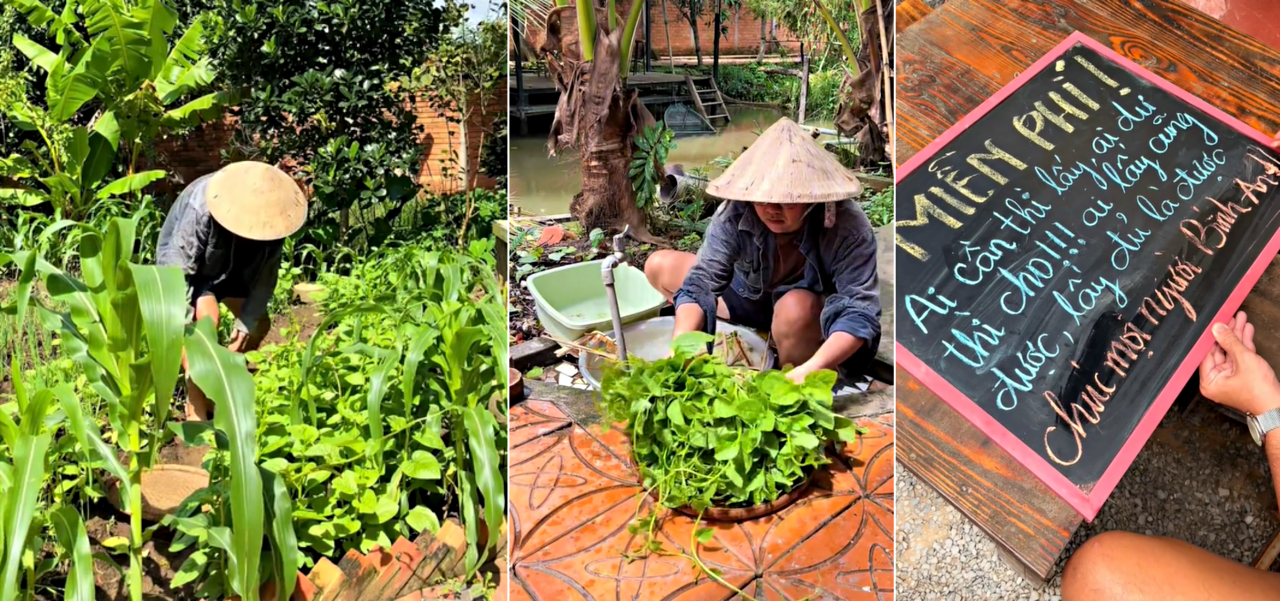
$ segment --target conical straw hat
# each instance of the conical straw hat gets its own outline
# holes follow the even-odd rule
[[[789,204],[794,203],[818,203],[840,201],[857,197],[862,191],[862,186],[857,178],[798,125],[785,116],[767,130],[720,176],[708,184],[705,191],[710,195],[727,200]]]
[[[231,232],[244,238],[262,241],[283,239],[299,230],[305,222],[307,214],[307,201],[300,187],[288,174],[269,164],[253,161],[231,163],[222,168],[210,179],[206,193],[206,202],[211,215],[218,223]]]

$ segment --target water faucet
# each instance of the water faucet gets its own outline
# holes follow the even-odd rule
[[[626,344],[622,330],[622,323],[615,285],[614,268],[627,265],[623,254],[625,238],[629,235],[630,226],[626,225],[622,231],[613,237],[613,252],[607,256],[602,263],[602,277],[606,291],[618,352],[619,359],[625,362],[627,358]]]

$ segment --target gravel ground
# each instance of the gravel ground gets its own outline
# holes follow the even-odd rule
[[[1244,425],[1218,412],[1209,401],[1199,401],[1184,414],[1171,410],[1092,524],[1083,524],[1060,559],[1052,581],[1043,585],[1030,583],[1005,564],[991,541],[933,490],[898,464],[896,476],[896,598],[901,601],[930,600],[1007,600],[1060,601],[1060,569],[1073,550],[1091,536],[1112,529],[1178,538],[1237,561],[1252,562],[1280,525],[1275,512],[1276,503],[1263,453],[1252,441]]]

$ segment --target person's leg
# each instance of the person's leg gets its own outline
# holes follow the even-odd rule
[[[692,253],[670,250],[660,250],[651,254],[647,259],[644,265],[644,272],[651,286],[659,291],[669,302],[673,301],[676,293],[681,287],[690,269],[695,265],[697,257]],[[723,299],[717,299],[717,316],[726,320],[731,317]]]
[[[797,366],[810,359],[822,344],[823,338],[820,321],[820,316],[823,306],[823,298],[807,290],[794,289],[785,293],[774,306],[771,330],[771,335],[778,352],[778,358],[781,365]]]
[[[186,409],[186,420],[191,421],[207,421],[212,418],[212,406],[207,397],[188,376],[187,381],[187,393],[188,399]],[[219,320],[219,302],[213,294],[205,294],[198,297],[195,303],[195,322],[209,316],[213,321],[216,330]],[[184,368],[186,368],[187,361],[185,354],[183,358]]]
[[[1263,571],[1224,558],[1179,540],[1121,532],[1106,532],[1086,541],[1067,562],[1062,579],[1062,601],[1244,601],[1280,599],[1280,574]]]

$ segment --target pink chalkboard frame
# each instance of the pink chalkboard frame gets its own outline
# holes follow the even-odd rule
[[[1206,323],[1196,344],[1161,391],[1126,443],[1095,485],[1088,491],[1082,490],[971,400],[899,343],[895,343],[897,363],[933,393],[961,414],[1035,475],[1088,521],[1092,521],[1214,343],[1209,324],[1229,321],[1280,249],[1280,232],[1276,232],[1214,318]],[[1272,139],[1222,111],[1122,56],[1103,44],[1078,31],[1073,33],[1011,82],[898,168],[894,180],[898,182],[927,161],[947,144],[1047,67],[1074,45],[1083,44],[1183,101],[1201,110],[1263,146],[1269,146]]]

